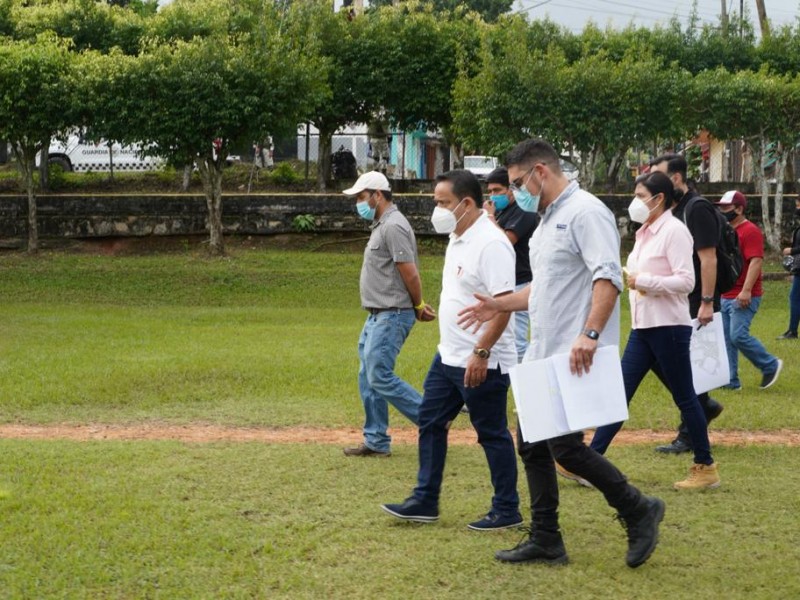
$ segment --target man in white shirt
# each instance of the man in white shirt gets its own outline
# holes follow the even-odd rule
[[[411,496],[404,503],[382,505],[383,510],[400,519],[425,523],[439,520],[438,506],[447,449],[449,427],[465,404],[487,459],[494,491],[490,510],[484,517],[468,525],[471,530],[484,531],[518,526],[522,523],[516,486],[517,471],[513,440],[508,429],[507,414],[508,369],[517,363],[513,326],[506,313],[470,332],[458,327],[459,311],[474,302],[474,293],[500,298],[515,291],[515,257],[513,248],[504,233],[494,225],[483,210],[481,184],[473,174],[464,170],[454,170],[439,176],[434,195],[436,203],[432,221],[437,232],[451,234],[446,253],[439,310],[440,343],[424,383],[424,394],[419,416],[419,460],[418,483]]]
[[[525,360],[543,359],[558,354],[569,354],[571,371],[576,376],[589,371],[598,346],[619,344],[619,295],[622,285],[618,232],[613,214],[598,198],[569,182],[560,169],[558,153],[544,140],[534,139],[519,143],[507,156],[510,186],[522,210],[538,211],[542,219],[530,241],[531,285],[524,290],[499,298],[479,296],[480,303],[462,310],[461,326],[469,327],[527,307],[531,321],[531,342]],[[627,566],[634,568],[644,563],[652,553],[658,541],[658,528],[665,509],[663,501],[644,495],[607,459],[584,444],[582,431],[535,443],[520,443],[519,452],[524,464],[531,498],[532,523],[529,537],[514,548],[496,552],[499,561],[562,564],[568,561],[559,526],[558,515],[559,497],[554,458],[570,472],[586,480],[601,492],[628,532]]]

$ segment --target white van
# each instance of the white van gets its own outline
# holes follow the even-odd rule
[[[491,156],[470,155],[468,156],[464,156],[463,169],[470,171],[480,179],[485,179],[487,175],[493,171],[498,166],[498,162],[496,158]]]
[[[107,142],[103,140],[96,142],[85,139],[78,135],[69,135],[66,141],[60,140],[52,140],[49,149],[49,165],[59,165],[64,171],[85,172],[110,172],[112,162],[114,171],[152,171],[164,167],[165,161],[162,157],[140,156],[140,146],[136,145],[124,146],[116,142],[112,144],[110,149]],[[37,166],[40,159],[37,154]]]

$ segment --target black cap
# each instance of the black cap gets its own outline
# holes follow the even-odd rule
[[[496,183],[501,185],[505,187],[509,187],[509,181],[508,172],[506,167],[499,167],[490,172],[486,177],[486,184]]]

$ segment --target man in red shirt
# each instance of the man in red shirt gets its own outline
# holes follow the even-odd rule
[[[768,352],[760,341],[750,334],[750,325],[760,305],[762,294],[762,266],[764,251],[764,240],[760,228],[745,218],[746,198],[741,192],[728,190],[716,204],[734,228],[737,234],[744,264],[744,268],[733,288],[722,295],[721,309],[730,369],[730,382],[726,387],[733,390],[738,390],[742,388],[738,373],[738,354],[739,350],[762,374],[761,389],[765,389],[776,383],[784,362]]]

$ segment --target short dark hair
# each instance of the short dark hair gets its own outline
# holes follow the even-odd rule
[[[638,176],[634,183],[643,185],[653,197],[659,194],[664,194],[664,199],[663,203],[666,208],[670,208],[676,199],[676,194],[680,197],[680,192],[676,192],[672,181],[668,175],[658,171],[654,171]]]
[[[509,188],[509,183],[508,172],[506,168],[502,166],[496,168],[486,176],[486,184],[498,184],[506,188]]]
[[[682,156],[678,154],[664,154],[650,161],[649,165],[652,167],[667,161],[667,171],[669,175],[677,173],[681,175],[683,182],[687,182],[688,165],[686,159]]]
[[[462,169],[456,169],[444,173],[437,176],[436,182],[450,182],[452,187],[452,192],[460,201],[467,197],[471,197],[475,202],[478,208],[481,208],[483,203],[482,194],[482,188],[479,180],[472,172]]]
[[[541,139],[534,138],[519,143],[507,154],[506,161],[506,166],[532,166],[537,163],[544,163],[549,165],[554,172],[560,172],[560,168],[559,155],[549,143]]]

